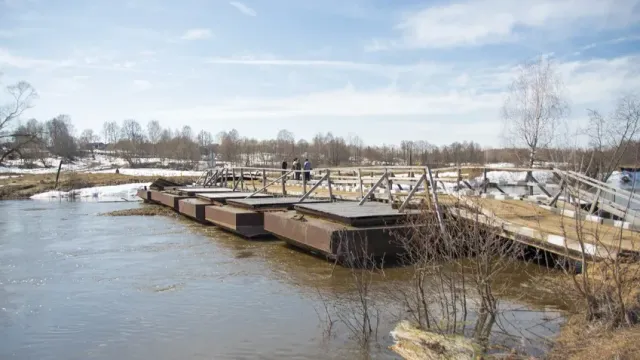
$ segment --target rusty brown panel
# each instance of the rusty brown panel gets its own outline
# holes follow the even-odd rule
[[[191,198],[179,200],[178,211],[183,214],[191,217],[201,222],[205,222],[205,207],[210,204],[206,202],[198,199]]]
[[[163,193],[163,199],[162,203],[175,209],[175,210],[179,210],[179,201],[184,199],[188,199],[190,197],[166,193]]]
[[[146,201],[147,201],[151,200],[150,195],[150,191],[143,189],[138,189],[137,192],[137,196],[141,198]]]
[[[151,190],[150,192],[150,196],[151,200],[155,202],[162,203],[163,195],[163,193],[159,191],[155,190]]]
[[[206,208],[206,219],[216,224],[227,227],[234,230],[236,229],[236,215],[233,211],[229,211],[229,207],[225,206],[210,206]]]
[[[248,238],[262,237],[270,234],[264,230],[262,223],[262,213],[235,208],[230,206],[205,206],[205,216],[206,220],[211,222],[216,225]]]
[[[186,215],[193,218],[196,218],[196,210],[195,205],[190,203],[185,200],[180,200],[179,203],[178,207],[178,211],[182,214]]]
[[[295,211],[290,211],[286,212],[269,212],[264,214],[264,226],[265,230],[279,237],[286,239],[291,242],[320,251],[327,254],[331,253],[331,242],[332,234],[340,227],[332,226],[327,226],[321,223],[321,220],[314,219],[302,220],[294,219]]]

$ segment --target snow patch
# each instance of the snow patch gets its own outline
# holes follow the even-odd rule
[[[73,199],[84,201],[120,201],[124,200],[133,201],[137,200],[136,191],[152,184],[150,183],[133,183],[131,184],[126,184],[85,188],[74,190],[68,192],[60,191],[50,191],[33,195],[30,199],[39,200],[68,199],[74,198]]]
[[[180,176],[199,176],[204,173],[201,171],[187,171],[166,169],[146,168],[135,169],[127,168],[123,168],[119,169],[119,174],[130,176],[159,176],[163,177]],[[116,170],[111,169],[109,170],[90,171],[89,173],[114,173]]]

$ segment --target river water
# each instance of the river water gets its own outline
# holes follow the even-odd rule
[[[175,218],[159,217],[118,217],[98,216],[104,212],[140,206],[134,203],[105,203],[6,201],[0,204],[0,359],[356,359],[361,358],[398,359],[387,347],[393,343],[389,333],[402,311],[399,305],[388,298],[388,285],[409,283],[410,272],[407,268],[386,269],[384,276],[374,278],[371,294],[382,313],[375,345],[363,349],[344,326],[337,324],[328,337],[322,315],[325,303],[331,308],[340,300],[342,309],[350,309],[343,302],[354,290],[350,271],[291,248],[278,241],[250,242],[210,227],[205,227]],[[526,284],[520,284],[518,274],[506,274],[513,282],[513,297],[502,301],[505,311],[503,326],[494,336],[504,337],[503,332],[510,329],[519,334],[509,340],[511,346],[521,346],[533,354],[540,355],[548,346],[541,339],[558,332],[559,314],[552,301],[541,296],[528,296]],[[538,271],[537,266],[528,266],[526,273]]]

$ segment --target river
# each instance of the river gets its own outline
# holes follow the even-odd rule
[[[376,344],[363,351],[344,326],[338,326],[327,337],[322,308],[353,291],[351,271],[291,248],[278,241],[250,242],[211,227],[203,227],[181,219],[162,217],[120,217],[98,216],[104,212],[140,206],[136,203],[110,203],[5,201],[0,204],[0,359],[355,359],[360,358],[395,359],[400,358],[387,348],[393,341],[389,334],[402,310],[385,295],[391,283],[409,283],[410,271],[406,268],[386,269],[384,276],[374,279],[371,296],[379,299],[375,304],[382,312]],[[537,296],[525,299],[526,288],[517,275],[507,274],[514,283],[514,298],[503,300],[505,327],[533,336],[516,337],[509,341],[535,355],[541,354],[548,346],[538,338],[551,336],[558,331],[560,321],[547,320],[560,317],[554,303]],[[526,273],[538,271],[532,264]]]

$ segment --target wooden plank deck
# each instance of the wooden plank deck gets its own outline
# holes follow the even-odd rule
[[[497,219],[513,224],[533,229],[543,234],[560,236],[574,240],[579,240],[582,235],[584,242],[615,247],[620,243],[622,250],[640,251],[640,233],[614,227],[610,225],[587,221],[581,221],[555,213],[528,202],[515,200],[502,200],[475,198],[468,198],[484,209],[492,212]]]

